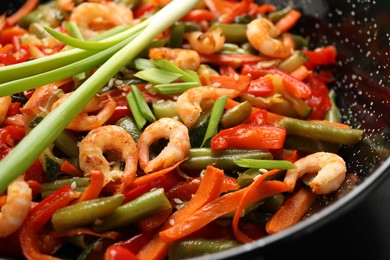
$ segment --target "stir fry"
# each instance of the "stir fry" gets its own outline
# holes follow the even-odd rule
[[[338,192],[347,179],[355,178],[338,152],[342,146],[357,144],[362,138],[364,132],[342,123],[334,92],[327,86],[333,81],[332,72],[338,55],[335,46],[313,46],[299,31],[302,13],[291,4],[282,8],[249,0],[161,1],[157,0],[77,1],[54,0],[43,2],[28,0],[16,13],[0,18],[0,255],[40,259],[56,258],[83,259],[179,259],[217,252],[242,245],[287,229],[311,214],[311,210]]]

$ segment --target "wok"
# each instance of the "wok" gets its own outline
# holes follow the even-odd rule
[[[386,0],[367,1],[351,0],[347,1],[327,0],[302,0],[293,2],[296,7],[303,11],[304,15],[294,30],[308,38],[312,46],[322,46],[334,43],[338,51],[338,62],[334,71],[335,81],[330,87],[336,91],[337,97],[337,103],[341,110],[344,122],[365,131],[364,140],[358,144],[342,148],[341,153],[348,165],[348,172],[357,174],[360,179],[360,183],[341,197],[332,201],[320,211],[289,229],[242,246],[215,254],[202,257],[196,259],[224,259],[242,257],[259,259],[262,255],[269,256],[274,252],[284,251],[292,243],[299,243],[322,227],[352,211],[367,198],[367,196],[382,184],[390,174],[390,26],[390,2]],[[24,1],[1,1],[0,12],[15,10]],[[271,3],[283,7],[292,1],[257,1],[263,3]],[[320,255],[313,255],[313,258],[318,259]],[[386,203],[385,200],[378,203]]]

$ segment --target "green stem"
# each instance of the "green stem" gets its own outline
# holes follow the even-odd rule
[[[187,13],[197,4],[198,0],[186,0],[188,1],[175,0],[165,7],[153,17],[151,23],[130,43],[117,52],[108,60],[90,77],[64,102],[47,116],[24,138],[15,147],[11,152],[0,161],[0,195],[4,192],[10,183],[25,172],[29,167],[39,156],[60,134],[66,127],[81,111],[87,104],[92,97],[123,67],[129,63],[139,53],[158,35]]]

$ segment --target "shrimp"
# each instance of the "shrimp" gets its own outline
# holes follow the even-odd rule
[[[131,10],[122,4],[112,2],[98,3],[90,3],[84,2],[73,9],[73,10],[68,20],[75,22],[79,26],[80,30],[85,38],[88,39],[104,31],[120,25],[125,25],[133,23],[133,14]]]
[[[170,118],[162,118],[145,128],[138,141],[139,161],[141,169],[148,173],[158,170],[165,169],[186,158],[188,154],[190,147],[189,133],[187,127],[177,120]],[[149,153],[149,149],[150,145],[162,138],[170,139],[167,145],[156,158],[150,160]]]
[[[292,54],[292,46],[287,45],[282,41],[274,38],[278,37],[280,33],[273,24],[272,22],[264,18],[260,18],[254,20],[248,24],[246,34],[249,41],[254,48],[258,50],[263,54],[275,58],[286,58]]]
[[[200,64],[200,57],[198,53],[196,51],[177,48],[158,47],[160,48],[151,48],[149,51],[149,58],[152,59],[158,59],[160,58],[169,60],[178,66],[183,69],[193,70],[197,70],[199,68]]]
[[[78,131],[87,131],[98,127],[104,124],[111,116],[115,112],[116,103],[109,95],[107,100],[101,102],[98,96],[94,96],[83,110],[66,128],[71,130]],[[52,105],[51,110],[53,110],[59,106],[63,102],[73,93],[71,92],[64,95],[59,99]],[[87,113],[94,112],[98,111],[100,112],[95,115],[90,115]]]
[[[104,185],[114,180],[121,179],[122,185],[121,191],[124,186],[132,183],[136,176],[138,160],[138,153],[136,144],[130,134],[120,127],[115,125],[105,125],[91,130],[83,140],[79,143],[79,154],[80,168],[88,176],[91,171],[98,170],[102,171],[104,175]],[[121,160],[125,161],[125,166],[124,171],[112,168],[103,154],[107,151],[114,151],[120,153]]]
[[[11,234],[18,230],[27,216],[29,212],[31,207],[32,195],[32,191],[28,184],[24,181],[23,177],[20,177],[15,180],[8,186],[6,204],[1,208],[0,217],[0,237],[6,237]]]
[[[8,109],[11,104],[12,100],[11,96],[3,96],[5,97],[0,97],[0,125],[3,122],[7,115]]]
[[[228,94],[227,95],[232,98],[235,97],[240,93],[237,90],[231,89],[202,86],[203,87],[198,87],[192,88],[182,93],[178,98],[176,103],[177,105],[177,112],[179,116],[185,125],[189,128],[193,127],[198,119],[203,109],[204,105],[211,101],[217,97]]]
[[[308,173],[308,174],[312,174],[317,173],[317,175],[311,180],[309,185],[312,191],[317,194],[327,194],[334,191],[338,189],[344,180],[346,175],[346,165],[343,159],[339,156],[337,154],[324,152],[317,152],[309,155],[296,161],[295,164],[297,168],[296,169],[288,170],[284,179],[284,181],[290,188],[290,192],[294,189],[297,179]]]
[[[219,29],[209,31],[204,33],[199,31],[190,32],[185,34],[185,38],[188,40],[191,47],[193,49],[199,53],[204,54],[211,54],[217,52],[222,48],[226,38],[224,34],[223,33],[221,28],[217,28]]]

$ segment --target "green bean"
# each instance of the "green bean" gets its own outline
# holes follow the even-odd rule
[[[103,232],[109,230],[126,226],[148,216],[155,214],[155,213],[169,209],[171,205],[165,194],[164,189],[160,188],[152,190],[129,202],[117,208],[114,212],[103,219],[101,225],[94,225],[94,229],[98,232]]]
[[[116,210],[120,206],[124,199],[124,194],[116,194],[116,195],[89,200],[80,202],[73,205],[67,206],[56,211],[52,217],[51,222],[55,230],[60,231],[71,229],[73,228],[86,226],[93,223],[98,219],[103,218]]]
[[[268,15],[268,19],[269,19],[274,23],[275,23],[281,19],[283,17],[289,12],[293,9],[293,5],[289,4],[291,5],[289,5],[282,9],[272,12]]]
[[[168,43],[168,47],[173,48],[179,48],[183,45],[182,44],[184,38],[185,28],[186,26],[184,22],[177,21],[179,22],[175,22],[171,29],[171,35]]]
[[[142,132],[140,130],[137,126],[136,122],[135,121],[132,117],[128,116],[124,116],[126,117],[123,117],[116,122],[116,125],[121,127],[127,131],[132,137],[135,142],[138,143],[138,141]]]
[[[227,170],[235,169],[239,169],[240,167],[236,165],[234,161],[241,158],[264,159],[272,159],[272,154],[268,152],[261,150],[241,150],[237,149],[220,151],[214,151],[209,148],[191,148],[189,154],[189,159],[181,164],[181,167],[186,169],[199,170],[205,169],[209,165],[214,165],[215,167]]]
[[[237,43],[239,44],[247,42],[246,29],[247,25],[245,24],[237,24],[239,23],[232,24],[228,24],[214,23],[211,27],[211,29],[216,30],[214,29],[220,28],[225,36],[226,38],[226,42],[231,43]]]
[[[293,71],[308,61],[308,58],[300,51],[295,51],[290,57],[284,60],[280,63],[278,67],[282,70],[288,73],[292,72]]]
[[[309,41],[307,39],[300,35],[290,33],[290,35],[292,38],[294,42],[294,44],[297,50],[298,49],[303,49],[308,47],[309,45]]]
[[[213,240],[207,239],[192,239],[190,240],[184,240],[172,243],[169,249],[168,258],[173,260],[178,259],[185,259],[193,257],[200,256],[207,254],[215,253],[232,248],[240,245],[239,241],[233,240],[217,239]]]
[[[336,104],[336,94],[334,90],[332,88],[329,92],[329,95],[332,105],[331,109],[329,110],[325,116],[325,119],[331,122],[341,123],[341,114]]]
[[[288,169],[294,169],[295,165],[291,162],[287,160],[262,160],[247,158],[240,158],[234,161],[239,166],[247,168],[268,169],[279,169],[283,170]]]
[[[323,123],[318,121],[308,121],[290,118],[285,118],[280,121],[280,126],[286,129],[287,135],[292,135],[304,137],[318,140],[342,144],[347,145],[351,145],[356,143],[363,139],[363,131],[361,130],[349,128],[344,128],[332,125],[327,123]]]
[[[288,135],[285,140],[284,144],[284,148],[289,149],[293,149],[301,151],[307,153],[324,152],[328,152],[337,153],[340,148],[340,144],[331,142],[321,141],[320,140],[303,137],[298,136]]]
[[[77,138],[69,131],[68,130],[64,130],[57,138],[54,142],[57,148],[58,148],[66,155],[71,158],[78,158],[79,155],[78,142]]]
[[[52,182],[42,183],[41,187],[41,191],[42,197],[46,197],[53,192],[63,186],[67,184],[70,185],[74,185],[76,186],[75,190],[78,191],[84,191],[89,184],[90,182],[90,178],[84,177],[72,177],[74,178],[64,179],[59,179]]]
[[[253,179],[257,176],[263,174],[261,173],[263,172],[256,168],[250,168],[243,172],[238,174],[237,182],[241,188],[245,187],[249,185],[253,182]],[[277,173],[271,177],[267,178],[268,179],[278,179],[285,174],[284,173],[283,171],[279,171],[281,172]]]
[[[250,103],[247,101],[245,101],[230,109],[225,112],[221,119],[221,125],[225,128],[229,128],[235,126],[244,122],[248,118],[252,111],[252,107]]]

